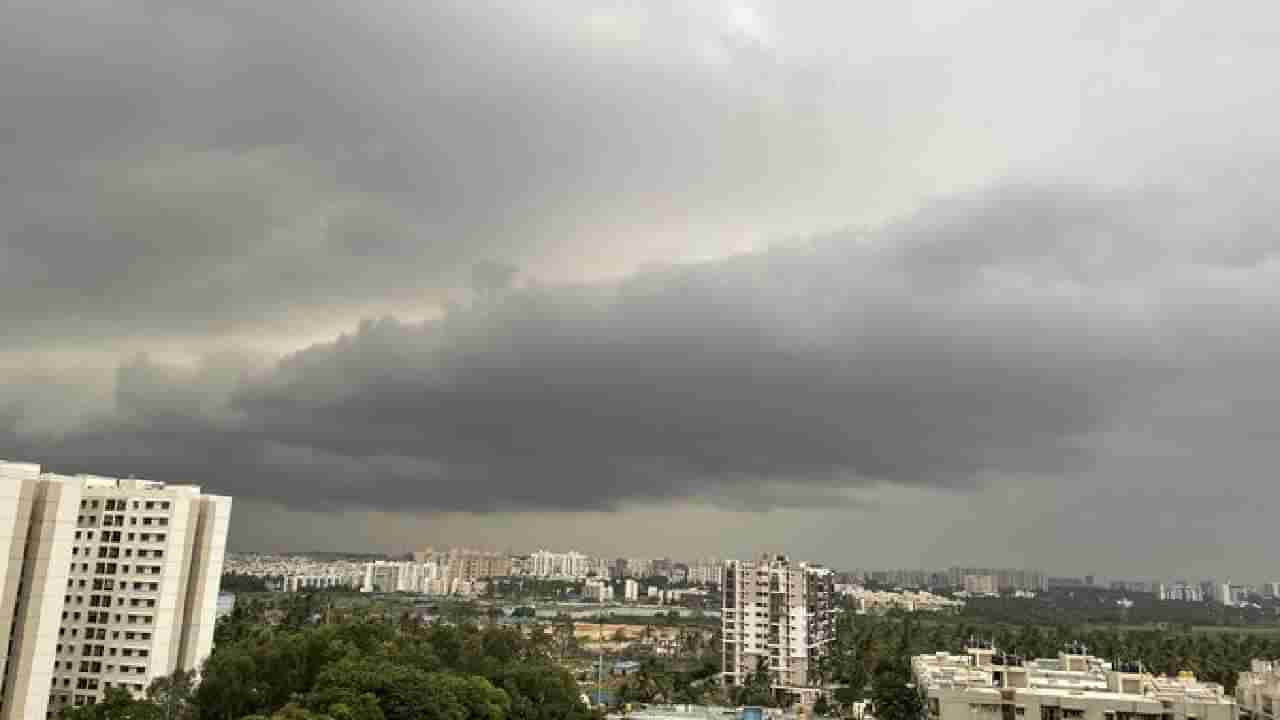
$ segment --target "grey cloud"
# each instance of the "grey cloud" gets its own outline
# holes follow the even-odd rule
[[[466,286],[474,263],[499,258],[551,274],[576,254],[597,254],[594,263],[616,273],[606,234],[655,232],[692,218],[703,224],[761,207],[762,199],[803,193],[783,178],[821,165],[826,141],[800,113],[739,90],[696,62],[670,68],[630,56],[632,44],[596,46],[576,32],[544,29],[498,4],[445,2],[379,6],[246,6],[236,3],[167,4],[124,0],[74,14],[33,4],[0,10],[0,67],[5,130],[16,142],[0,145],[6,172],[0,222],[0,333],[50,345],[93,339],[206,338],[247,329],[275,333],[294,322],[381,307],[439,303],[453,288]]]
[[[10,443],[67,462],[201,480],[236,494],[309,508],[354,507],[483,511],[605,509],[679,499],[731,506],[858,504],[879,484],[972,490],[989,477],[1075,477],[1114,460],[1105,439],[1137,422],[1156,437],[1195,429],[1212,446],[1214,409],[1193,404],[1206,392],[1227,399],[1248,392],[1257,412],[1275,411],[1276,397],[1253,386],[1280,345],[1259,339],[1245,355],[1230,347],[1200,347],[1196,333],[1268,333],[1261,308],[1274,305],[1275,295],[1239,295],[1272,267],[1225,264],[1200,253],[1189,204],[1213,214],[1215,196],[1053,184],[1007,184],[949,199],[875,232],[840,234],[724,261],[645,272],[612,285],[533,287],[489,294],[426,324],[371,320],[343,338],[292,354],[265,371],[220,372],[222,392],[195,397],[189,389],[213,383],[138,361],[121,368],[116,412],[75,433],[11,438]],[[1126,255],[1134,243],[1159,244],[1164,258],[1130,276],[1098,254]],[[1222,319],[1178,300],[1196,292],[1256,311]],[[1218,279],[1212,288],[1197,282],[1208,273]]]

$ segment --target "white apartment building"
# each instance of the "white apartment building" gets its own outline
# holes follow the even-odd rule
[[[971,649],[964,655],[941,653],[914,657],[912,664],[916,685],[926,697],[927,720],[1236,720],[1236,701],[1225,694],[1222,685],[1199,681],[1188,672],[1175,677],[1156,676],[1143,671],[1135,664],[1114,664],[1086,654],[1081,647],[1060,653],[1057,658],[1026,660],[981,647]]]
[[[637,602],[639,599],[639,590],[640,586],[638,582],[631,578],[626,578],[624,581],[624,599],[628,602]]]
[[[722,592],[723,681],[725,685],[745,685],[762,666],[768,669],[771,687],[779,695],[786,694],[803,703],[813,702],[820,693],[818,679],[812,671],[834,637],[834,574],[827,568],[806,563],[793,563],[784,555],[766,556],[756,561],[727,561],[721,583]]]
[[[592,564],[586,555],[573,551],[565,553],[558,553],[546,550],[538,550],[530,556],[525,564],[526,572],[532,576],[544,578],[581,578],[586,577],[591,569]]]
[[[963,589],[966,593],[973,594],[981,594],[986,595],[998,593],[998,585],[996,576],[987,574],[988,575],[965,575],[963,579]]]
[[[1270,660],[1252,660],[1250,671],[1239,673],[1235,691],[1236,699],[1239,707],[1241,720],[1276,720],[1280,715],[1280,661]]]
[[[113,686],[140,693],[155,679],[182,669],[197,669],[211,649],[232,499],[203,494],[198,486],[84,475],[68,476],[42,473],[39,465],[0,461],[0,617],[13,618],[11,623],[0,622],[0,675],[0,720],[45,720],[67,707],[96,703]]]
[[[927,591],[873,591],[857,585],[837,585],[835,587],[837,593],[850,599],[856,614],[882,614],[894,609],[899,609],[909,612],[957,612],[965,607],[965,602],[933,594]],[[1014,593],[1026,593],[1019,590]]]
[[[609,602],[614,599],[614,591],[611,583],[606,580],[592,579],[585,582],[584,591],[585,596],[600,603]]]
[[[339,589],[351,587],[350,577],[334,575],[294,575],[284,577],[284,592],[308,592]]]
[[[431,569],[438,567],[433,563],[419,563],[407,561],[378,561],[365,564],[364,577],[360,587],[361,592],[377,592],[381,593],[400,592],[418,593],[423,591],[424,583],[430,579]]]

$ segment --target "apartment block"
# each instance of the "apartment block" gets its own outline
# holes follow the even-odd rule
[[[753,561],[727,561],[722,579],[723,683],[728,686],[748,684],[761,669],[767,669],[771,688],[779,695],[788,695],[800,702],[813,702],[821,691],[815,671],[820,658],[826,654],[834,637],[834,574],[827,568],[802,562],[797,563],[782,555],[772,555]]]
[[[203,494],[198,486],[84,475],[65,476],[41,472],[39,465],[0,461],[0,612],[13,621],[0,627],[0,639],[6,651],[1,661],[0,720],[38,720],[54,716],[66,707],[96,703],[112,686],[140,693],[154,679],[181,669],[197,669],[211,649],[231,504],[231,498]]]
[[[1200,681],[1188,672],[1170,678],[1148,673],[1135,663],[1112,662],[1088,655],[1083,647],[1070,647],[1054,658],[1029,660],[1002,653],[988,645],[970,648],[965,655],[942,653],[914,657],[912,667],[916,685],[926,697],[927,720],[1236,720],[1236,702],[1219,684]]]
[[[1272,660],[1254,660],[1251,664],[1251,671],[1239,673],[1235,691],[1236,700],[1239,706],[1241,720],[1276,720],[1280,715],[1280,661]]]

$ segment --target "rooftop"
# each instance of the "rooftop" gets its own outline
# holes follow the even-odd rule
[[[1234,703],[1219,684],[1197,680],[1189,671],[1171,677],[1152,674],[1131,663],[1114,663],[1086,654],[1063,652],[1057,658],[1026,659],[1005,655],[988,647],[971,649],[962,655],[943,652],[913,657],[912,666],[917,683],[926,689],[988,692],[997,696],[1002,689],[1016,688],[1019,693],[1035,695],[1077,695],[1120,700],[1137,696],[1160,700],[1206,703]]]

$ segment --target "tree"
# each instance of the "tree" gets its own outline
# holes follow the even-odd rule
[[[872,698],[876,720],[918,720],[923,714],[924,704],[912,682],[909,667],[897,659],[884,664],[876,674],[873,684]]]
[[[191,706],[194,690],[196,675],[195,671],[176,670],[172,675],[155,678],[147,688],[145,697],[159,708],[161,720],[186,720],[192,716],[193,710]]]
[[[128,691],[121,688],[110,688],[105,691],[102,702],[94,704],[65,709],[63,713],[64,720],[162,720],[161,709],[151,701],[136,698]]]

